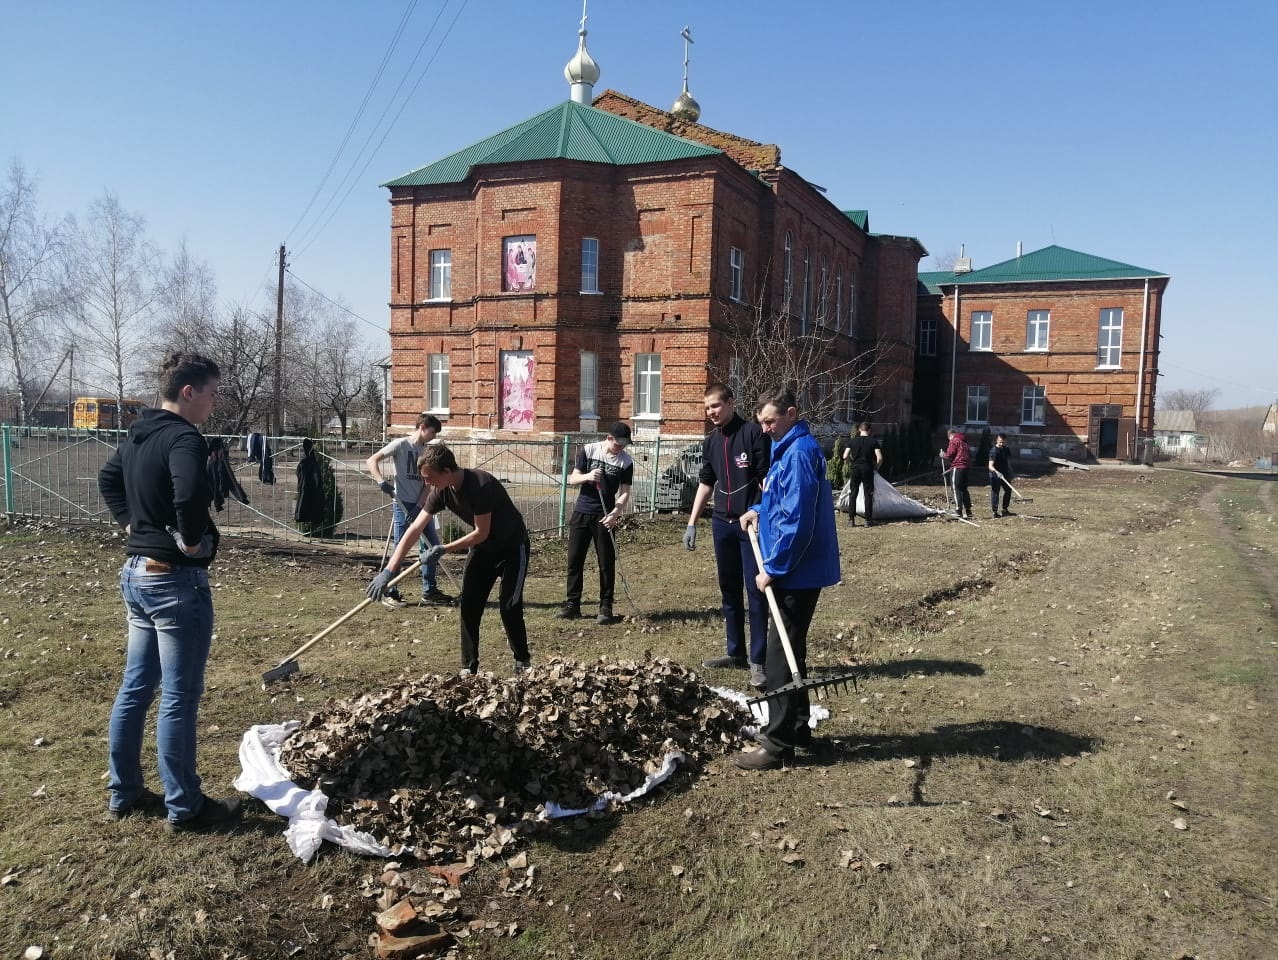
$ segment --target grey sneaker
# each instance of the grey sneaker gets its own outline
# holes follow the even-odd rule
[[[437,588],[423,593],[421,603],[424,605],[434,605],[449,606],[455,604],[455,598]]]
[[[459,672],[459,677],[468,677],[473,676],[473,671],[468,668],[462,668]]]
[[[746,669],[749,665],[746,657],[723,656],[702,661],[702,667],[709,669]]]
[[[531,666],[530,661],[516,661],[514,667],[513,675],[517,676],[523,674],[529,670]]]
[[[599,625],[610,625],[618,622],[623,618],[614,616],[611,605],[601,605],[596,620]]]
[[[765,665],[752,662],[749,664],[750,680],[750,685],[759,690],[764,690],[766,686],[766,676]]]
[[[381,599],[381,604],[385,607],[393,609],[401,609],[408,606],[399,596],[392,594],[385,594]]]

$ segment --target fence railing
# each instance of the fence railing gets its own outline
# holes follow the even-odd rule
[[[214,518],[224,534],[287,540],[384,541],[389,523],[389,500],[371,480],[365,468],[365,460],[382,446],[380,441],[315,439],[315,450],[333,470],[335,494],[341,497],[340,516],[322,539],[301,532],[293,519],[298,489],[296,467],[302,453],[300,437],[267,438],[275,482],[262,482],[262,463],[251,461],[243,436],[223,436],[232,469],[249,497],[247,506],[229,498]],[[0,431],[3,470],[0,500],[10,521],[18,517],[108,523],[113,521],[98,491],[97,475],[126,432],[2,425]],[[487,470],[503,482],[534,536],[559,536],[563,533],[578,491],[566,483],[580,445],[600,438],[596,435],[568,435],[550,439],[489,441],[445,439],[461,466]],[[628,449],[635,461],[631,509],[643,513],[688,511],[695,493],[701,458],[700,441],[659,439],[633,442]],[[439,518],[446,534],[455,519],[447,514]]]

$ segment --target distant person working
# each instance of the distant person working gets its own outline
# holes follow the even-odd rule
[[[857,426],[857,434],[852,437],[843,453],[843,459],[850,465],[851,471],[850,479],[849,522],[855,526],[858,488],[862,493],[866,526],[873,526],[873,502],[876,471],[882,466],[883,458],[880,442],[870,434],[870,423],[861,421]]]

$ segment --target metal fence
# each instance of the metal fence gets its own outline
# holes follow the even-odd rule
[[[243,436],[223,436],[232,468],[249,497],[247,506],[229,498],[215,518],[220,530],[227,535],[276,539],[368,542],[385,540],[389,523],[389,501],[366,473],[365,460],[383,446],[380,441],[315,439],[315,450],[332,469],[342,509],[330,535],[318,539],[299,531],[293,519],[297,493],[296,465],[302,454],[300,437],[267,438],[275,482],[264,482],[261,461],[251,461]],[[112,519],[98,491],[97,475],[125,432],[0,426],[3,473],[0,495],[10,522],[18,517],[112,523]],[[601,438],[597,435],[570,435],[546,440],[446,440],[461,466],[487,470],[503,482],[534,536],[561,536],[578,492],[567,483],[579,445]],[[702,451],[700,441],[657,439],[632,443],[628,449],[634,460],[633,511],[645,513],[688,511],[695,492]],[[448,513],[440,518],[446,537],[455,519]]]

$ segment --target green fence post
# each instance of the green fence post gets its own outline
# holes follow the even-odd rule
[[[561,483],[558,522],[558,537],[563,538],[565,530],[565,525],[569,468],[570,440],[569,436],[565,434],[562,441]]]
[[[650,495],[650,516],[655,516],[657,512],[657,503],[658,481],[661,470],[660,466],[661,462],[661,437],[659,433],[655,439],[654,454],[654,467],[652,473]]]
[[[10,424],[4,424],[2,430],[3,463],[6,511],[9,522],[12,523],[14,518],[14,498],[12,476],[11,449],[11,428]]]

